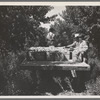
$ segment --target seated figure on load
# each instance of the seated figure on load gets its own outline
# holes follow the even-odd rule
[[[71,60],[78,61],[86,61],[86,59],[85,54],[88,49],[88,47],[87,43],[83,38],[85,37],[83,35],[75,34],[75,39],[74,37],[75,40],[72,44],[67,46],[68,47],[70,47],[70,50],[73,56],[72,55],[73,59]]]

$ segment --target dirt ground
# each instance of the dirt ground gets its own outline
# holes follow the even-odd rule
[[[70,92],[72,91],[68,92],[70,91],[66,91],[62,92],[56,95],[57,96],[88,96],[92,95],[92,93],[88,93],[87,91],[80,93]],[[53,96],[53,94],[49,93],[44,94],[47,96]]]

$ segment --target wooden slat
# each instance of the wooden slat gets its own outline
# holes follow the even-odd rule
[[[30,67],[34,67],[39,69],[40,67],[40,69],[49,70],[56,70],[54,69],[58,70],[56,69],[61,70],[86,70],[84,71],[88,70],[86,71],[90,70],[90,65],[89,65],[84,62],[78,63],[79,62],[75,63],[66,61],[26,61],[22,63],[21,66],[22,67],[26,68],[25,67],[29,68]]]

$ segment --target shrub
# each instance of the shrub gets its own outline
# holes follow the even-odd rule
[[[92,80],[91,80],[88,82],[87,82],[86,86],[87,90],[87,94],[98,95],[100,95],[100,76],[96,78],[96,81]]]

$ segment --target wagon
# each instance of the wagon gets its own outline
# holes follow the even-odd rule
[[[73,78],[76,78],[77,76],[77,71],[80,72],[89,72],[90,70],[90,65],[88,64],[84,61],[76,61],[75,62],[74,57],[72,53],[74,52],[70,51],[70,49],[69,48],[61,47],[55,47],[52,46],[48,47],[32,47],[28,49],[30,50],[28,50],[26,59],[22,62],[20,66],[22,70],[23,69],[35,70],[36,74],[36,76],[38,79],[40,79],[38,78],[42,76],[39,76],[39,72],[41,70],[48,71],[46,70],[50,71],[48,70],[53,71],[58,71],[56,70],[63,71],[70,71]],[[39,80],[38,81],[37,79],[37,85],[39,82]],[[62,85],[59,82],[57,83],[60,85]],[[63,86],[60,87],[64,90]],[[73,91],[72,87],[71,88]],[[84,59],[83,57],[82,59]],[[78,83],[79,85],[79,82]]]

